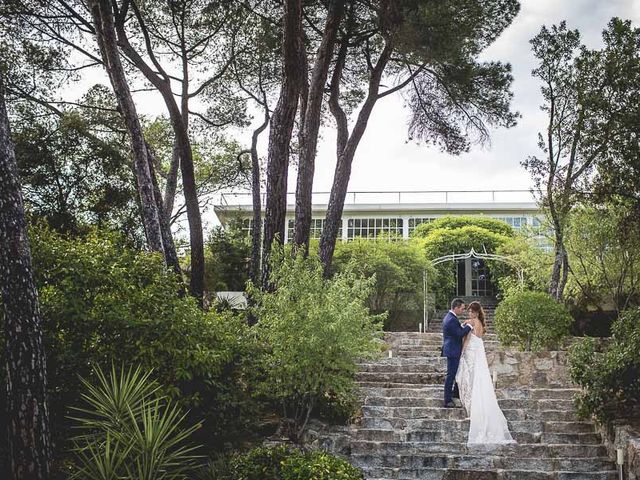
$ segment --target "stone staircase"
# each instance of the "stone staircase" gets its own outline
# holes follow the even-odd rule
[[[342,456],[363,469],[367,480],[411,479],[440,480],[611,480],[617,478],[614,464],[610,459],[592,423],[578,420],[573,409],[572,396],[576,391],[568,381],[565,352],[542,352],[538,354],[500,350],[496,336],[487,334],[485,341],[490,368],[498,374],[496,393],[512,433],[518,444],[489,448],[482,446],[469,448],[466,444],[469,422],[462,408],[444,409],[442,403],[446,359],[439,357],[441,334],[400,332],[387,334],[386,340],[393,356],[361,364],[357,377],[363,393],[362,415],[352,425],[341,427],[327,427],[316,423],[311,426],[308,443],[313,447],[325,449]]]

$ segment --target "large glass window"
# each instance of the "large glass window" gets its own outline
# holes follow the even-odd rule
[[[514,229],[519,230],[527,225],[527,218],[525,217],[506,216],[504,217],[496,217],[497,219],[502,221],[513,227]]]
[[[310,238],[314,239],[318,239],[321,237],[324,226],[325,220],[324,218],[314,218],[311,222],[310,234]],[[287,233],[288,237],[288,241],[292,241],[294,234],[295,224],[294,219],[288,219],[288,231]],[[342,236],[342,227],[340,226],[337,236],[339,240]]]
[[[357,218],[348,220],[347,239],[362,238],[385,238],[394,240],[403,238],[403,218]]]
[[[491,282],[489,270],[483,260],[479,259],[471,259],[471,294],[474,296],[486,297],[487,296],[493,296],[495,293]]]

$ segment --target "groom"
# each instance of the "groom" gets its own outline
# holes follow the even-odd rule
[[[461,357],[463,339],[473,328],[468,325],[461,325],[458,317],[465,311],[465,305],[462,299],[456,298],[451,302],[451,309],[444,318],[442,323],[443,329],[443,340],[442,355],[447,357],[447,373],[444,388],[444,407],[449,408],[456,407],[452,399],[454,383]]]

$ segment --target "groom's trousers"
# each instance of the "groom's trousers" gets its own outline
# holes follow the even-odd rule
[[[459,365],[460,361],[460,357],[447,357],[447,373],[445,381],[444,390],[444,399],[445,405],[452,401],[453,389],[457,372]]]

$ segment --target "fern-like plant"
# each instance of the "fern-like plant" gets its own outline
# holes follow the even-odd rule
[[[151,372],[144,372],[139,368],[122,369],[119,374],[113,366],[108,376],[97,366],[92,370],[98,383],[94,384],[85,379],[80,379],[86,390],[81,396],[86,406],[73,408],[77,415],[72,418],[77,422],[79,433],[74,439],[76,458],[76,466],[73,478],[80,480],[179,480],[187,479],[196,466],[199,457],[193,453],[198,447],[187,444],[189,437],[200,425],[184,426],[185,415],[176,404],[160,393],[160,387],[151,377]]]

